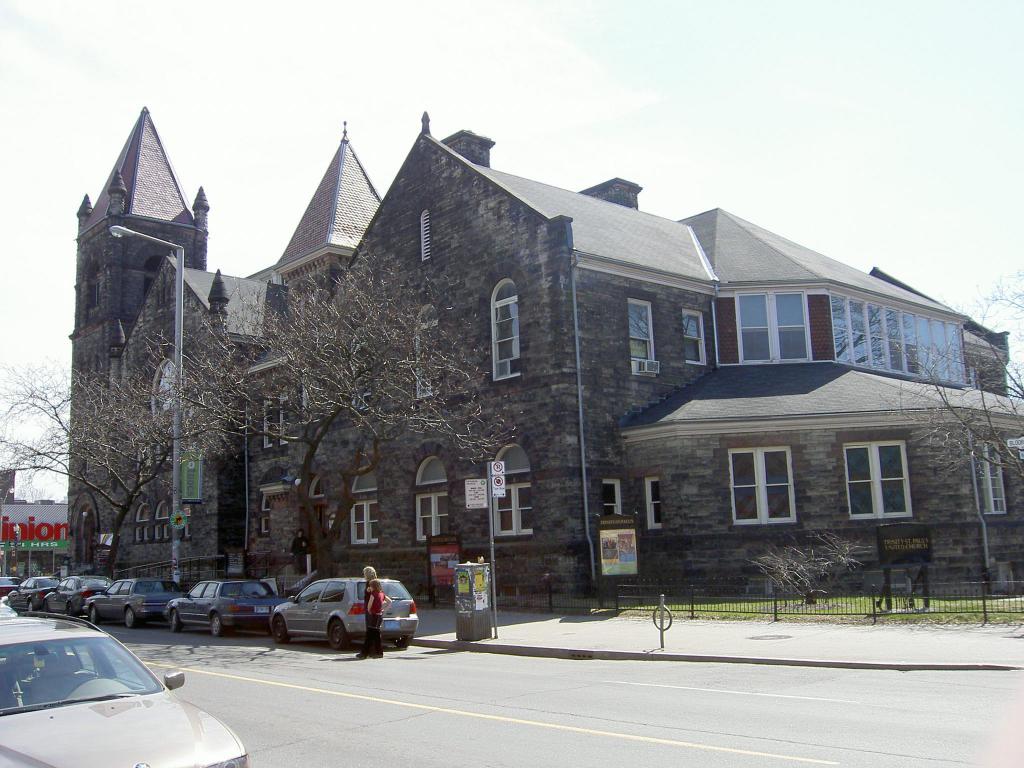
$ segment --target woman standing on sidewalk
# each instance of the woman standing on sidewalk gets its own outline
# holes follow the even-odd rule
[[[363,649],[356,658],[364,659],[370,656],[374,658],[383,658],[383,652],[381,634],[381,626],[385,607],[393,601],[384,593],[379,579],[374,578],[368,584],[367,590],[366,625],[366,632]]]

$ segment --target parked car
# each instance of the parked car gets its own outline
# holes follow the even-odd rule
[[[14,762],[0,758],[3,765],[48,766],[52,768],[80,768],[143,765],[159,768],[200,765],[222,768],[248,768],[249,761],[241,741],[224,723],[169,692],[184,684],[184,672],[166,672],[162,683],[136,656],[111,636],[79,618],[0,616],[0,720],[3,732],[3,754]]]
[[[50,612],[62,612],[71,615],[81,615],[84,611],[85,599],[105,589],[110,586],[111,581],[108,577],[83,575],[70,577],[61,580],[55,589],[45,596],[43,603],[43,610]]]
[[[86,611],[91,621],[96,624],[104,620],[123,621],[126,627],[132,628],[150,619],[162,619],[168,602],[184,595],[178,584],[172,581],[150,578],[133,578],[116,581],[104,590],[86,599]]]
[[[45,577],[30,577],[21,582],[15,589],[8,593],[8,605],[16,611],[35,610],[41,610],[46,595],[56,587],[58,583],[57,579]]]
[[[321,579],[309,585],[296,596],[274,608],[271,618],[271,634],[277,643],[287,643],[292,637],[327,639],[333,649],[340,650],[356,639],[362,639],[366,633],[364,607],[365,580],[361,578]],[[393,600],[384,613],[381,638],[394,642],[400,648],[407,647],[418,626],[418,617],[415,603],[407,589],[399,581],[383,579],[382,590]]]
[[[0,577],[0,597],[7,596],[12,591],[16,589],[21,582],[21,579],[16,577]]]
[[[185,626],[196,626],[209,627],[212,635],[219,637],[234,628],[269,630],[269,615],[274,606],[286,602],[285,598],[277,596],[265,583],[257,580],[200,581],[185,597],[173,599],[167,604],[166,615],[171,631],[180,632]]]

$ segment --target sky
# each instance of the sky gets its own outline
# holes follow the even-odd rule
[[[208,267],[244,277],[274,263],[284,250],[347,125],[352,145],[382,195],[417,137],[424,109],[438,139],[465,128],[493,138],[492,167],[577,191],[617,175],[642,185],[640,209],[676,220],[717,206],[857,268],[877,266],[956,308],[971,311],[1005,277],[1024,269],[1024,228],[1015,224],[1024,169],[1024,99],[1022,95],[1024,3],[751,1],[688,2],[340,2],[67,2],[4,0],[0,3],[0,253],[6,278],[0,305],[0,366],[70,361],[77,210],[85,193],[95,201],[142,107],[147,106],[189,199],[202,184],[211,204]]]

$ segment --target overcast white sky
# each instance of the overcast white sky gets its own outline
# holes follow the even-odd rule
[[[0,305],[0,362],[17,365],[70,357],[77,208],[85,192],[95,200],[140,110],[147,105],[190,199],[202,183],[211,202],[209,268],[246,276],[278,259],[340,139],[342,120],[374,182],[383,194],[417,135],[421,111],[429,110],[435,137],[467,128],[495,139],[492,166],[575,190],[617,175],[642,184],[641,209],[676,219],[718,206],[860,269],[876,265],[954,306],[968,308],[1003,276],[1022,269],[1021,180],[1024,176],[1024,104],[1022,98],[1024,3],[893,2],[586,2],[446,3],[68,2],[6,0],[0,6],[0,149],[2,156],[0,251],[6,279]]]

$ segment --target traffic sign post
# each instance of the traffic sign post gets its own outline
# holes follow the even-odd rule
[[[488,462],[488,521],[491,573],[490,589],[491,593],[493,639],[498,639],[496,580],[496,569],[494,539],[494,520],[496,512],[495,499],[505,497],[506,493],[505,482],[505,463],[501,461]]]
[[[466,479],[465,485],[466,509],[484,509],[488,508],[488,479]]]

